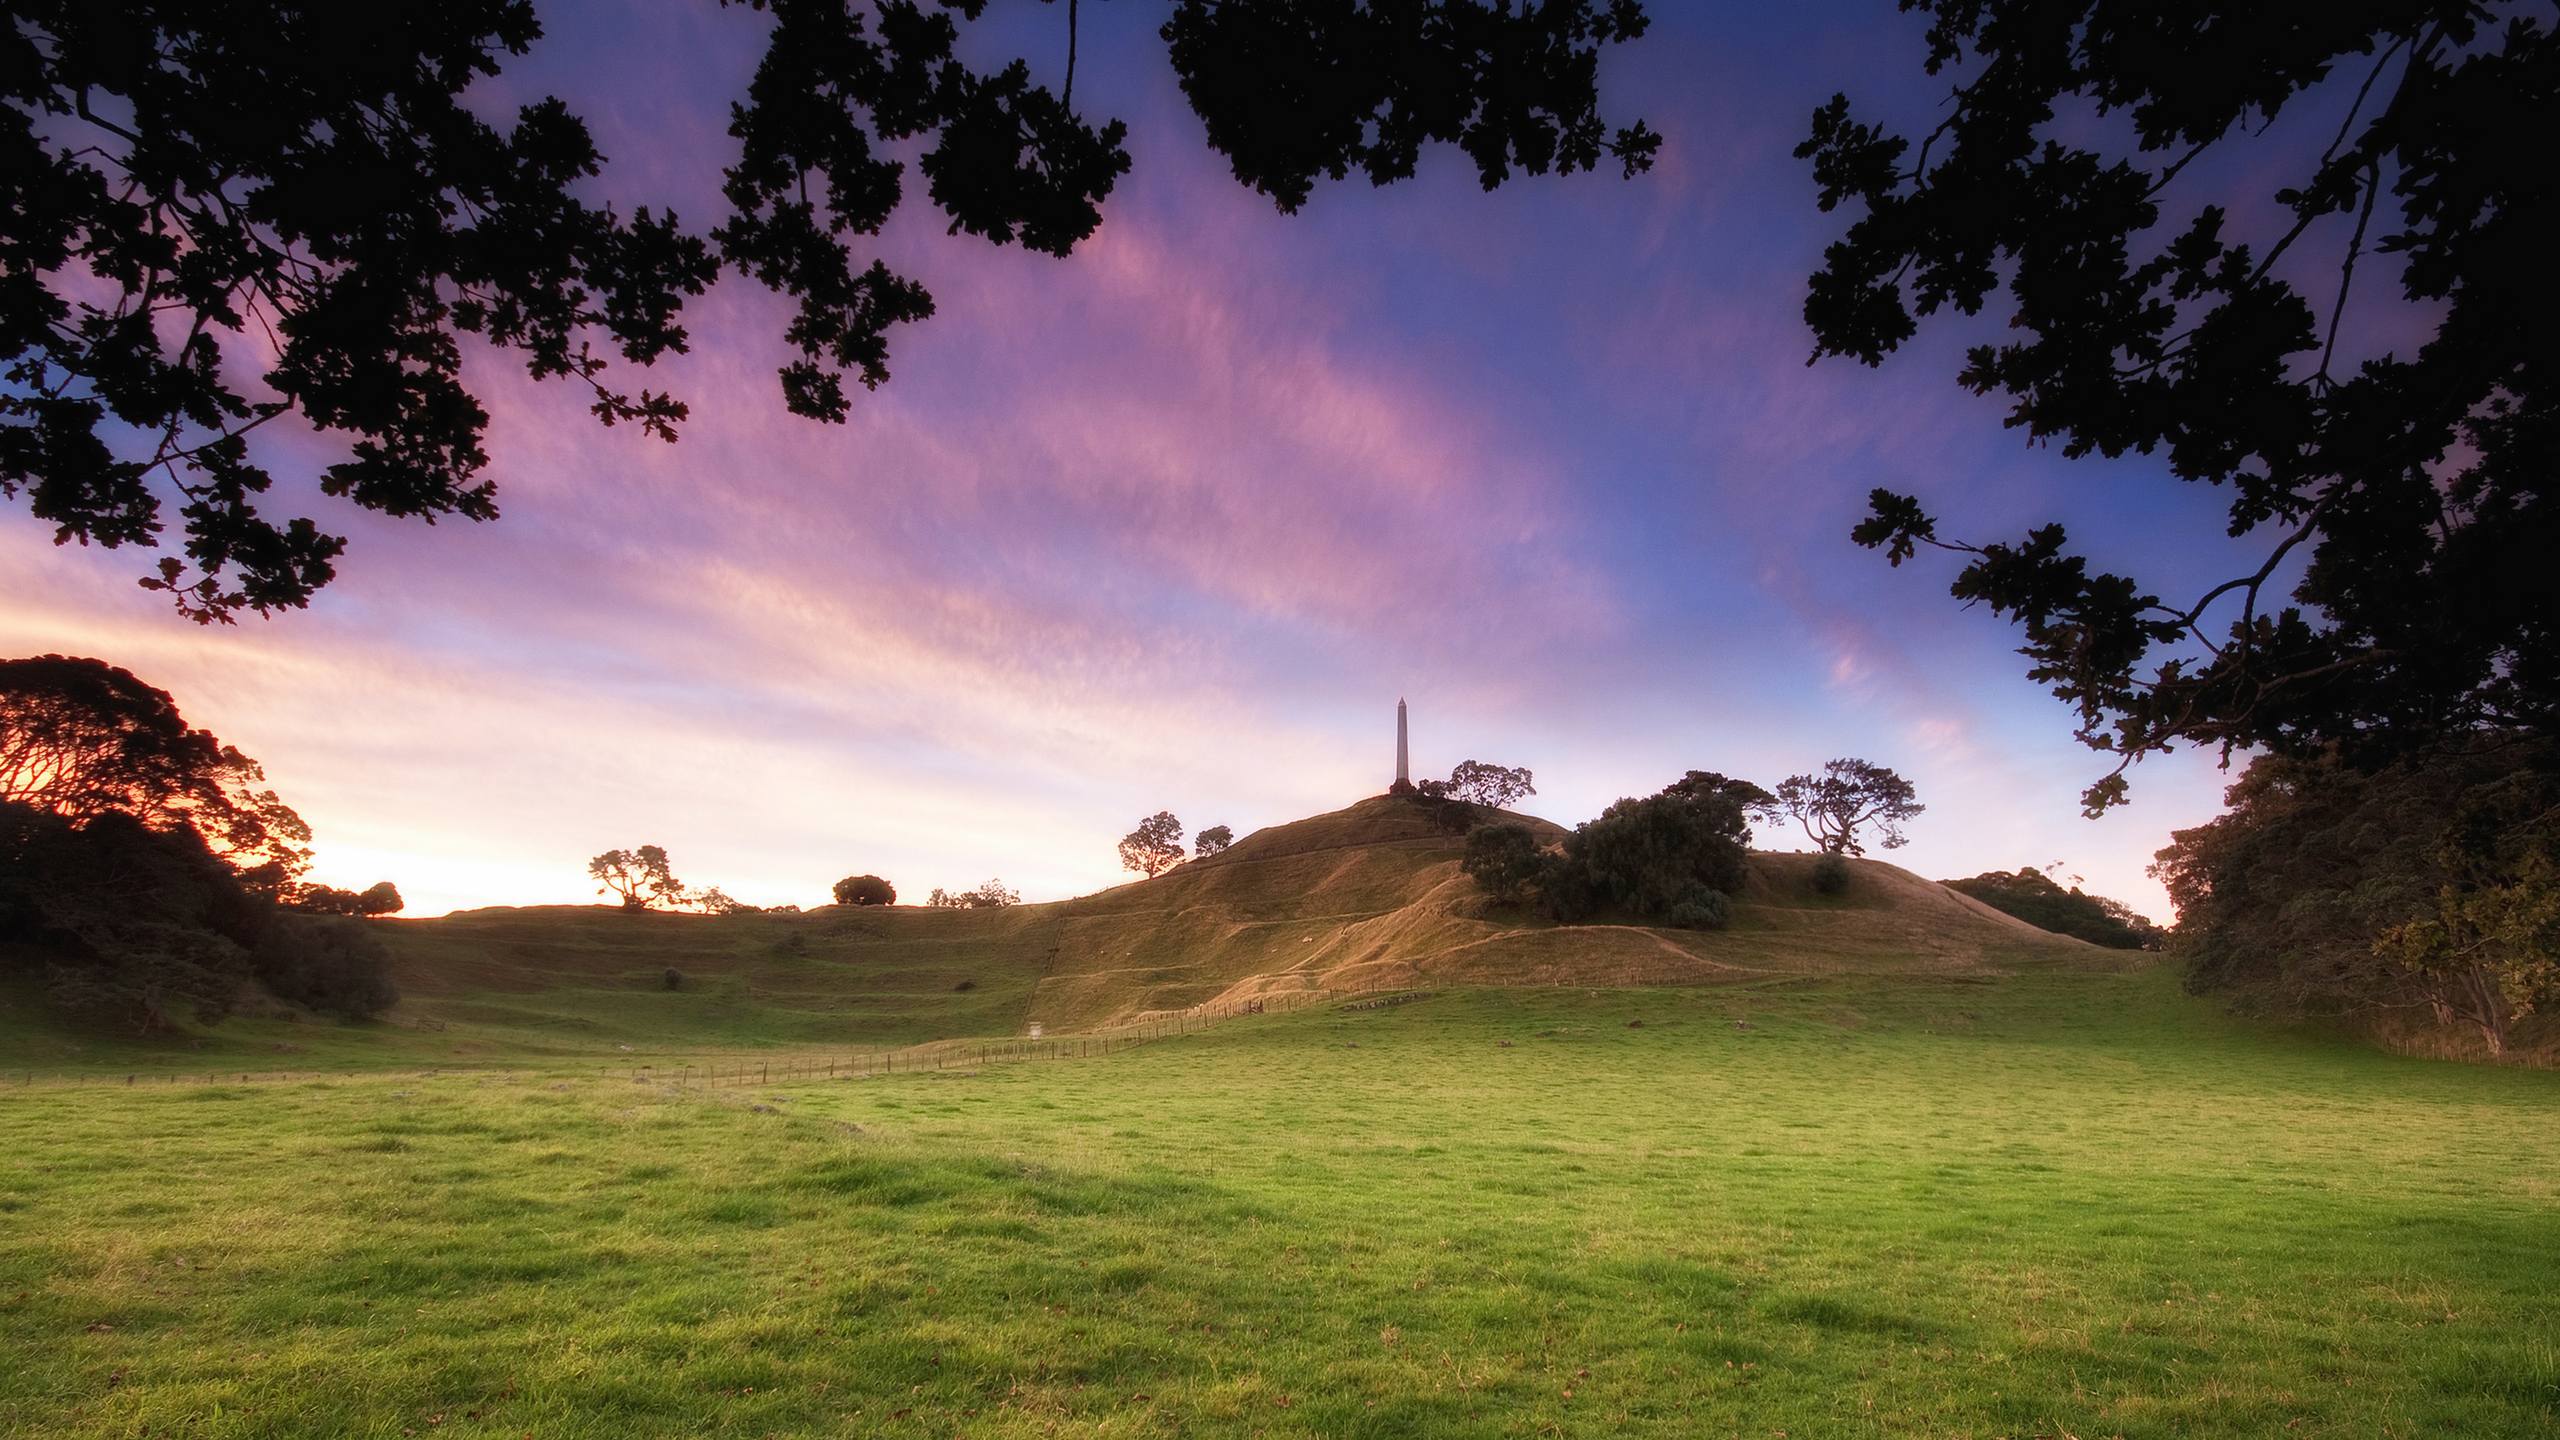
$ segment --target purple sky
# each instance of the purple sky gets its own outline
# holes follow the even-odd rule
[[[2094,556],[2176,589],[2229,567],[2214,493],[2158,485],[2153,462],[2071,462],[2028,447],[1952,381],[1960,334],[1932,332],[1881,370],[1805,361],[1801,287],[1836,228],[1790,150],[1833,88],[1904,122],[1931,113],[1915,21],[1882,2],[1814,8],[1658,5],[1655,32],[1603,68],[1613,118],[1645,117],[1668,137],[1653,175],[1522,182],[1486,196],[1451,152],[1399,187],[1333,186],[1289,219],[1231,182],[1177,93],[1147,3],[1087,5],[1076,95],[1089,114],[1130,120],[1135,163],[1097,236],[1066,262],[948,237],[920,199],[899,216],[882,249],[935,291],[941,314],[893,336],[893,380],[837,428],[786,416],[773,383],[783,308],[759,288],[728,281],[693,309],[694,350],[651,375],[695,407],[679,445],[593,425],[576,393],[482,357],[503,520],[429,528],[318,506],[353,542],[342,576],[308,612],[208,633],[133,587],[140,556],[54,548],[22,515],[0,526],[0,650],[100,654],[173,691],[190,717],[255,755],[319,832],[319,878],[400,883],[413,911],[589,898],[584,858],[609,846],[664,843],[683,877],[755,902],[818,903],[836,876],[876,870],[909,897],[998,875],[1040,900],[1116,883],[1116,838],[1154,809],[1242,832],[1350,803],[1390,778],[1394,701],[1411,699],[1418,774],[1474,758],[1534,768],[1533,812],[1570,824],[1700,767],[1773,781],[1853,753],[1900,769],[1930,806],[1894,860],[1935,878],[2046,862],[2165,918],[2143,865],[2171,830],[2209,817],[2227,777],[2193,753],[2141,765],[2131,807],[2093,823],[2075,800],[2105,764],[2070,740],[2068,712],[2023,679],[2011,627],[1949,601],[1945,563],[1891,568],[1845,539],[1874,484],[1920,492],[1951,534],[1999,537],[2060,517]],[[613,195],[713,223],[728,99],[744,85],[764,21],[744,9],[544,0],[550,36],[487,97],[493,108],[560,92],[596,129]],[[1027,6],[975,42],[1062,60],[1064,12]]]

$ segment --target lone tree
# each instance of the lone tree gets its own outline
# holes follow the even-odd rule
[[[895,889],[887,880],[875,875],[866,874],[839,879],[832,888],[835,904],[846,906],[883,906],[895,904]]]
[[[1233,844],[1233,836],[1230,826],[1217,825],[1198,831],[1194,838],[1194,859],[1204,859],[1222,852]]]
[[[2550,480],[2557,426],[2549,239],[2560,222],[2560,172],[2529,138],[2560,127],[2560,42],[2547,8],[2398,1],[2280,11],[2244,0],[2127,7],[2080,0],[1905,0],[1931,15],[1925,66],[1953,83],[1935,128],[1916,143],[1855,117],[1844,94],[1817,111],[1805,144],[1822,209],[1853,208],[1804,302],[1816,354],[1879,364],[1944,310],[1982,316],[1957,384],[2009,400],[2006,423],[2069,457],[2159,454],[2162,464],[2108,467],[2097,480],[2120,486],[2207,485],[2228,493],[2227,532],[2253,548],[2233,574],[2164,597],[2138,576],[2095,571],[2059,523],[1995,541],[1944,538],[1920,498],[1878,489],[1853,538],[1900,564],[1926,545],[1964,557],[1951,594],[2018,621],[2031,677],[2077,709],[2079,738],[2118,760],[2082,797],[2092,815],[2124,799],[2128,766],[2180,743],[2339,760],[2359,772],[2479,732],[2552,737],[2560,719],[2559,497]]]
[[[1445,794],[1451,799],[1498,809],[1507,809],[1524,797],[1536,794],[1529,768],[1510,768],[1470,759],[1456,766],[1448,779]]]
[[[614,359],[643,367],[687,345],[683,307],[731,272],[791,301],[778,398],[793,414],[841,424],[852,411],[848,388],[887,381],[890,330],[934,313],[927,289],[879,260],[875,242],[907,196],[907,154],[949,231],[1063,257],[1100,225],[1102,204],[1131,163],[1123,123],[1088,124],[1075,108],[1076,4],[1043,61],[1064,63],[1058,89],[1032,83],[1029,59],[988,55],[973,25],[985,5],[764,0],[726,8],[766,32],[763,59],[732,112],[724,214],[709,231],[600,193],[604,162],[582,120],[554,97],[501,116],[475,101],[516,88],[501,72],[543,34],[533,0],[441,5],[27,0],[0,34],[0,244],[13,278],[0,314],[0,497],[23,493],[58,541],[152,548],[171,517],[186,542],[143,580],[201,623],[304,605],[333,575],[346,543],[311,519],[272,515],[259,502],[306,486],[269,469],[311,441],[339,448],[309,488],[394,517],[495,519],[485,408],[466,381],[463,356],[475,347],[513,353],[536,379],[566,378],[588,389],[597,419],[674,440],[688,405],[613,374]],[[1297,7],[1176,0],[1159,32],[1184,93],[1238,180],[1294,213],[1320,178],[1404,179],[1428,143],[1457,145],[1488,190],[1517,175],[1647,168],[1661,138],[1641,124],[1611,128],[1598,111],[1597,53],[1647,28],[1636,0],[1552,0],[1531,8],[1471,0]]]
[[[1161,811],[1143,821],[1119,843],[1118,851],[1123,867],[1153,878],[1180,864],[1185,857],[1182,845],[1183,827],[1172,813]]]
[[[1912,785],[1890,769],[1860,759],[1846,758],[1831,760],[1819,774],[1800,774],[1783,781],[1776,791],[1774,813],[1794,817],[1824,854],[1864,855],[1864,848],[1857,835],[1861,827],[1872,825],[1879,832],[1881,848],[1896,849],[1906,843],[1900,824],[1925,812]]]
[[[599,893],[619,896],[623,910],[636,911],[686,904],[689,892],[686,887],[671,874],[666,850],[656,845],[642,845],[635,849],[607,851],[589,861],[588,874],[599,882]]]

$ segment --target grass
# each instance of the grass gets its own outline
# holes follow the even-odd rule
[[[1537,1436],[2526,1436],[2559,1434],[2560,1075],[2426,1063],[2232,1022],[2178,995],[2170,976],[2053,970],[1994,980],[1842,977],[1715,989],[1446,991],[1416,1005],[1247,1019],[1099,1059],[714,1093],[531,1072],[0,1093],[0,1433],[31,1436]]]

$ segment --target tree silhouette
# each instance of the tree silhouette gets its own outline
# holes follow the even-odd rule
[[[851,409],[845,383],[883,384],[891,329],[933,314],[926,288],[866,253],[906,197],[906,152],[951,232],[1062,256],[1091,234],[1129,157],[1123,123],[1087,124],[1073,106],[1076,6],[1066,6],[1064,84],[1053,94],[1020,57],[978,68],[962,38],[984,4],[750,0],[770,28],[764,56],[733,112],[725,217],[706,234],[645,206],[625,211],[594,195],[604,164],[583,121],[552,97],[491,120],[467,103],[543,33],[532,0],[442,5],[26,0],[0,38],[0,252],[11,257],[0,299],[0,496],[23,492],[59,541],[153,547],[175,501],[186,544],[144,580],[201,623],[301,606],[333,576],[345,542],[306,517],[276,519],[260,504],[278,477],[259,430],[284,418],[342,447],[316,478],[321,492],[394,517],[494,519],[484,409],[462,374],[463,337],[515,354],[533,377],[587,386],[596,418],[672,440],[688,411],[682,399],[620,382],[611,361],[646,366],[687,344],[683,307],[727,270],[791,300],[780,398],[797,415],[842,422]],[[1646,168],[1659,139],[1640,124],[1611,131],[1598,116],[1597,52],[1646,28],[1635,0],[1560,0],[1521,9],[1487,0],[1281,7],[1178,0],[1160,33],[1186,92],[1239,179],[1293,212],[1320,176],[1404,179],[1426,142],[1458,145],[1489,189],[1515,174]]]
[[[1918,145],[1853,117],[1845,95],[1818,111],[1806,144],[1824,211],[1852,201],[1861,212],[1813,277],[1804,312],[1822,355],[1879,363],[1939,311],[1992,312],[1994,342],[1971,348],[1958,383],[2012,400],[2007,423],[2073,457],[2160,453],[2172,478],[2227,488],[2229,533],[2256,541],[2255,562],[2182,598],[2162,598],[2134,576],[2094,572],[2058,523],[1997,544],[1943,539],[1918,499],[1879,489],[1854,538],[1901,564],[1925,544],[1967,556],[1952,594],[2017,619],[2031,676],[2076,708],[2081,740],[2120,759],[2082,798],[2092,815],[2125,798],[2127,766],[2181,742],[2309,756],[2331,748],[2363,768],[2476,728],[2549,735],[2560,712],[2560,506],[2550,486],[2554,428],[2551,235],[2560,229],[2560,173],[2529,139],[2560,130],[2560,47],[2546,15],[2415,0],[2281,12],[2239,2],[2103,7],[2090,0],[1906,0],[1931,14],[1926,67],[1959,76],[1941,121]],[[2280,177],[2272,209],[2197,186],[2238,166]],[[2363,361],[2349,301],[2369,332],[2410,339]],[[2119,127],[2054,123],[2091,110],[2122,115]],[[2154,485],[2147,466],[2106,472],[2116,485]]]
[[[1924,813],[1912,785],[1890,769],[1860,759],[1846,758],[1829,761],[1820,773],[1791,776],[1778,786],[1772,812],[1794,817],[1824,854],[1864,855],[1857,831],[1872,824],[1879,831],[1882,848],[1895,849],[1906,843],[1900,827],[1904,821]]]
[[[1530,769],[1505,767],[1470,759],[1456,766],[1447,782],[1445,794],[1453,800],[1507,810],[1520,799],[1536,793]]]
[[[1172,813],[1161,811],[1143,821],[1119,843],[1118,851],[1123,867],[1152,879],[1183,862],[1182,826]]]
[[[126,814],[152,830],[190,830],[255,887],[273,895],[288,885],[309,864],[310,829],[266,784],[259,764],[184,720],[170,695],[99,659],[45,655],[0,662],[0,800],[22,804],[83,826],[109,813]]]
[[[1231,846],[1234,838],[1231,828],[1225,825],[1217,825],[1200,830],[1194,837],[1194,858],[1206,858],[1221,853]]]
[[[895,903],[895,890],[891,884],[879,876],[866,874],[839,879],[832,888],[833,898],[838,905],[857,906],[891,905]]]
[[[619,896],[623,910],[634,911],[685,904],[689,893],[684,884],[671,875],[668,853],[658,845],[644,845],[631,849],[617,849],[595,856],[588,864],[588,875],[599,882],[599,893]]]

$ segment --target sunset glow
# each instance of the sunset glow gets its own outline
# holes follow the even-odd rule
[[[1894,861],[1934,878],[2047,863],[2166,919],[2144,865],[2173,829],[2213,814],[2226,776],[2194,751],[2140,766],[2131,807],[2091,823],[2075,798],[2105,765],[2070,739],[2068,714],[2023,678],[2008,625],[1949,604],[1941,566],[1891,568],[1846,540],[1872,485],[1921,492],[1972,533],[2004,535],[2058,515],[2103,559],[2222,503],[2107,486],[2108,464],[2030,450],[1953,384],[1949,336],[1880,371],[1805,362],[1802,285],[1831,231],[1791,150],[1831,77],[1852,73],[1925,115],[1931,83],[1906,61],[1919,20],[1838,30],[1812,19],[1719,10],[1720,87],[1696,85],[1688,7],[1662,7],[1654,39],[1610,60],[1614,95],[1669,136],[1653,175],[1514,184],[1487,196],[1445,156],[1398,188],[1330,187],[1294,219],[1238,189],[1201,145],[1139,7],[1090,7],[1078,101],[1134,121],[1136,166],[1097,237],[1065,262],[946,236],[920,206],[901,213],[885,248],[933,287],[940,313],[897,334],[892,380],[834,428],[786,416],[776,398],[778,302],[732,281],[696,305],[691,349],[649,377],[693,406],[680,444],[593,424],[581,394],[482,356],[503,520],[420,527],[314,498],[313,515],[353,536],[343,575],[305,612],[203,631],[134,586],[138,555],[51,546],[40,525],[0,526],[0,648],[104,656],[174,693],[189,718],[257,757],[319,836],[313,878],[350,887],[391,878],[419,916],[474,906],[592,900],[584,857],[614,845],[665,844],[680,875],[755,903],[819,904],[836,876],[876,870],[909,896],[998,876],[1040,901],[1119,883],[1113,839],[1152,810],[1245,831],[1344,805],[1390,779],[1394,701],[1411,699],[1417,775],[1476,757],[1535,770],[1533,812],[1569,824],[1701,767],[1772,781],[1840,754],[1868,755],[1912,778],[1930,808]],[[724,107],[756,55],[754,27],[721,10],[598,3],[545,7],[552,33],[488,98],[497,107],[556,90],[593,124],[620,193],[708,221],[727,150]],[[2229,562],[2188,548],[2149,563],[2177,584]]]

